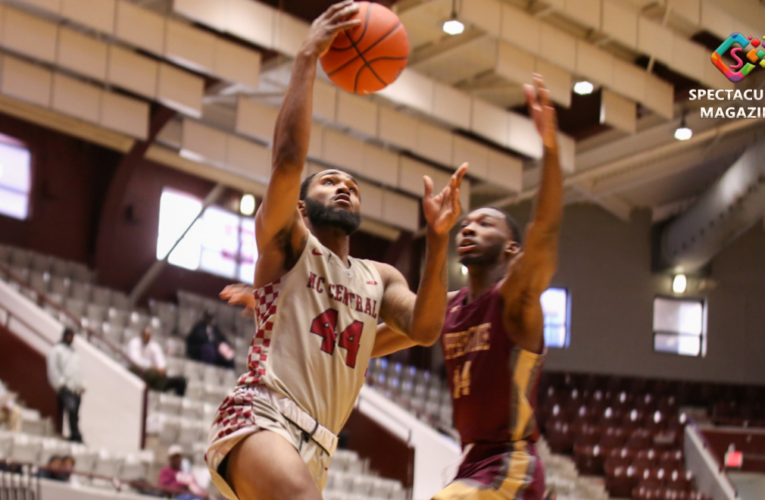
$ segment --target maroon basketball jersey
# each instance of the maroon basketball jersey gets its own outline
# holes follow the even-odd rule
[[[538,440],[538,429],[534,415],[538,382],[544,359],[543,355],[522,349],[510,339],[505,329],[503,319],[503,299],[497,286],[467,305],[468,288],[464,288],[449,302],[441,341],[443,348],[448,381],[453,401],[454,426],[459,432],[463,444],[481,442],[503,442],[525,440],[534,441]]]

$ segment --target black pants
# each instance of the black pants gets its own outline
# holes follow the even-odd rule
[[[58,393],[58,423],[63,433],[63,416],[65,411],[68,418],[70,433],[70,441],[75,442],[82,443],[82,436],[79,429],[79,410],[81,402],[81,396],[72,391],[67,388],[61,388]]]
[[[153,390],[162,392],[173,391],[179,396],[184,397],[187,384],[187,380],[183,377],[169,377],[154,369],[149,369],[141,373],[140,371],[131,368],[131,371],[143,378],[149,388]]]

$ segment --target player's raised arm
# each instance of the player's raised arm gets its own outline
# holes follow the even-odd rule
[[[384,322],[394,330],[405,335],[416,344],[429,346],[434,344],[439,338],[445,317],[448,288],[446,266],[449,234],[461,213],[459,196],[462,179],[467,171],[468,165],[464,163],[451,178],[450,183],[437,195],[433,195],[433,181],[428,177],[424,177],[425,195],[423,199],[423,210],[427,223],[426,250],[425,266],[417,294],[412,293],[403,275],[392,266],[380,264],[380,272],[385,282],[385,290],[380,315]]]
[[[271,245],[278,236],[290,232],[288,241],[300,241],[307,230],[302,224],[296,209],[299,198],[301,175],[306,159],[309,145],[312,116],[312,100],[317,60],[328,49],[339,32],[357,25],[360,21],[346,19],[358,11],[358,7],[349,0],[332,6],[314,21],[307,37],[296,59],[287,91],[275,125],[271,177],[266,194],[256,216],[256,237],[258,247],[261,253]],[[295,236],[295,231],[304,233]]]
[[[510,262],[508,275],[500,287],[505,299],[505,316],[507,325],[521,335],[524,349],[535,350],[541,345],[544,327],[544,319],[540,301],[541,295],[548,287],[557,267],[558,241],[563,209],[563,184],[559,161],[559,154],[557,138],[557,123],[555,110],[549,101],[549,94],[540,75],[534,74],[534,86],[526,85],[525,92],[531,115],[543,140],[544,152],[541,181],[537,197],[535,213],[527,232],[525,251]]]

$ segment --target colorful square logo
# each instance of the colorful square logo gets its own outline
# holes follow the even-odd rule
[[[742,81],[758,64],[765,69],[765,51],[760,41],[751,37],[746,37],[740,33],[732,33],[712,54],[711,59],[714,65],[732,82],[736,83]],[[723,60],[723,56],[728,53],[733,62],[730,66]]]

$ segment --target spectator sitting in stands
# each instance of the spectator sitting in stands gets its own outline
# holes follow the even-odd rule
[[[58,397],[58,428],[62,430],[63,414],[67,413],[70,431],[70,441],[82,443],[82,438],[79,428],[79,410],[81,402],[81,397],[85,390],[83,386],[79,355],[73,350],[74,331],[67,327],[62,334],[62,341],[54,346],[49,353],[47,359],[47,372],[50,385],[56,390]]]
[[[162,468],[159,475],[159,485],[166,487],[181,490],[185,493],[176,494],[176,500],[198,500],[207,498],[206,492],[199,486],[191,473],[184,471],[182,466],[183,458],[183,448],[176,444],[169,447],[168,452],[169,465]]]
[[[184,396],[187,383],[185,377],[168,377],[165,357],[159,344],[152,340],[152,328],[147,326],[143,330],[141,336],[133,338],[127,345],[126,354],[130,361],[140,369],[131,366],[131,371],[143,378],[149,388],[159,391],[166,391],[173,390],[178,396]]]
[[[40,469],[38,476],[42,478],[64,482],[68,481],[71,474],[71,470],[67,471],[64,465],[64,457],[55,455],[51,456],[45,469]]]
[[[21,409],[16,403],[16,395],[8,390],[2,381],[0,381],[0,424],[3,424],[10,432],[21,432]]]
[[[217,326],[213,324],[213,316],[211,312],[206,311],[201,319],[193,327],[186,340],[187,346],[187,355],[190,359],[227,368],[234,368],[234,353],[226,338]]]

